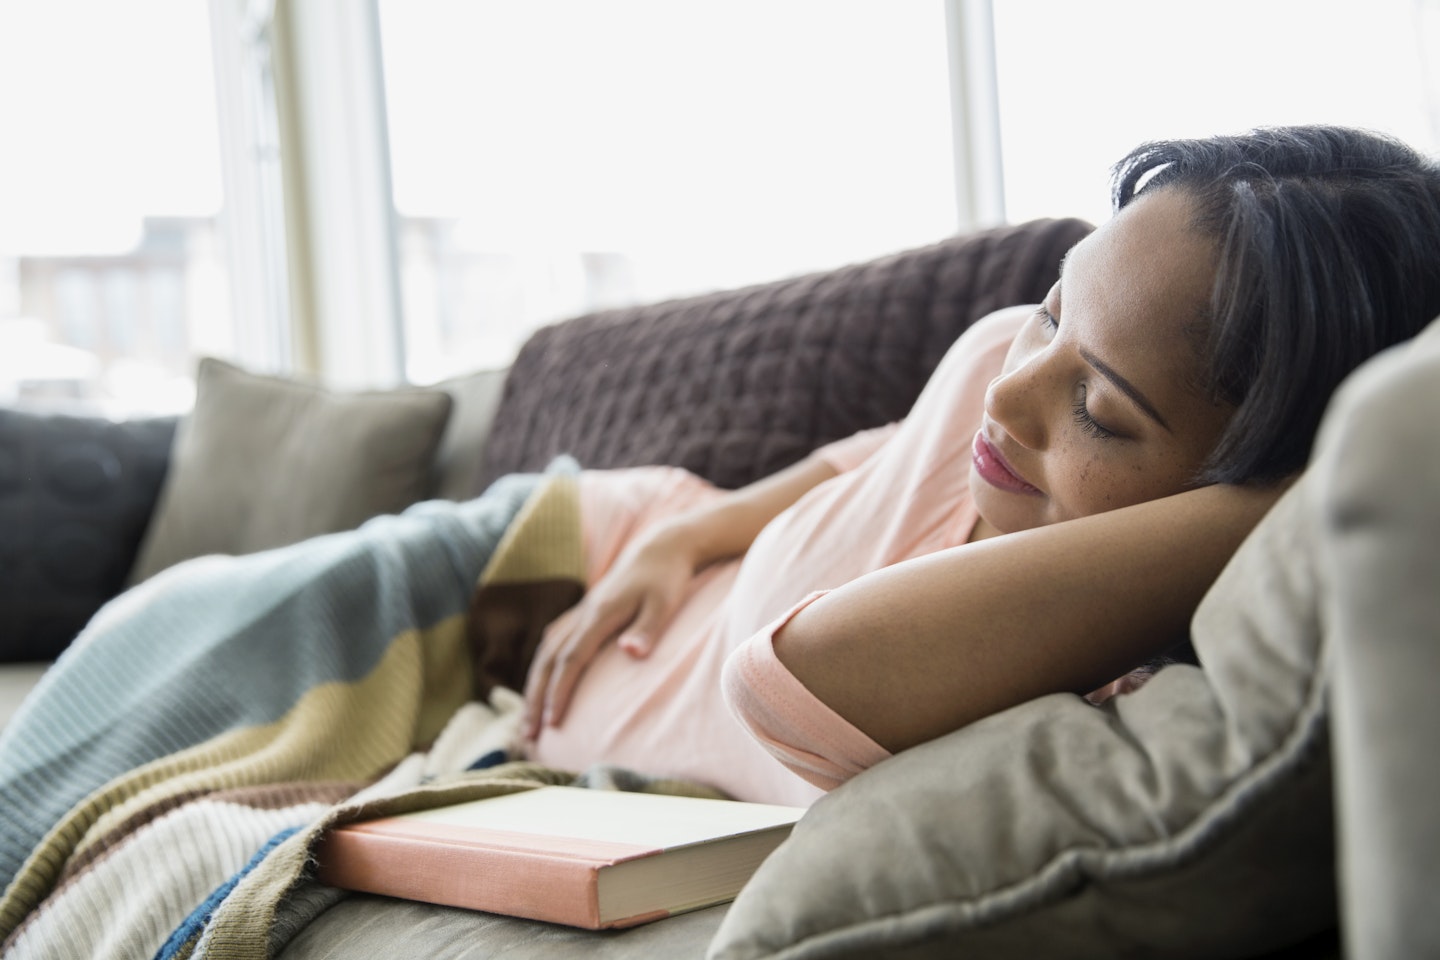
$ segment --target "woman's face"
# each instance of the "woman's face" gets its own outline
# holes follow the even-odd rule
[[[983,426],[974,440],[971,479],[979,514],[1000,532],[1013,532],[1178,493],[1189,486],[1220,435],[1232,408],[1212,403],[1199,387],[1200,362],[1193,330],[1205,320],[1215,268],[1213,245],[1190,229],[1191,203],[1180,191],[1163,189],[1139,198],[1070,251],[1057,284],[1014,341],[1001,374],[987,389]]]

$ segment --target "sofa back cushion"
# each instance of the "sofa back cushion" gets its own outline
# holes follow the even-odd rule
[[[571,454],[587,469],[655,464],[679,465],[723,487],[738,487],[791,464],[821,444],[904,417],[949,345],[975,320],[1002,306],[1039,301],[1054,282],[1063,253],[1093,228],[1082,220],[1040,220],[986,230],[870,262],[760,286],[581,317],[537,331],[522,348],[511,370],[483,459],[476,490],[508,472],[541,470],[556,454]]]
[[[474,490],[482,452],[487,443],[508,371],[504,368],[487,368],[460,375],[433,385],[449,394],[453,402],[452,411],[435,454],[433,497],[456,501],[470,499],[481,491]]]

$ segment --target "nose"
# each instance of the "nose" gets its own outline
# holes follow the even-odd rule
[[[1015,441],[1028,449],[1041,450],[1046,444],[1048,436],[1042,412],[1044,406],[1045,380],[1041,355],[1034,355],[1017,367],[992,380],[985,394],[985,411],[988,418],[1003,430]]]

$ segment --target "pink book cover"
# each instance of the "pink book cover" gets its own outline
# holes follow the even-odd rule
[[[317,853],[320,882],[347,889],[595,929],[631,926],[731,899],[764,857],[783,840],[803,809],[695,798],[559,787],[543,788],[335,828],[327,833]]]

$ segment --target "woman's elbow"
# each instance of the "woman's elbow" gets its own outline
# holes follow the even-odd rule
[[[760,745],[794,773],[827,791],[867,768],[889,757],[891,753],[817,697],[776,654],[775,639],[789,617],[745,642],[728,657],[722,673],[723,694],[735,719]]]

